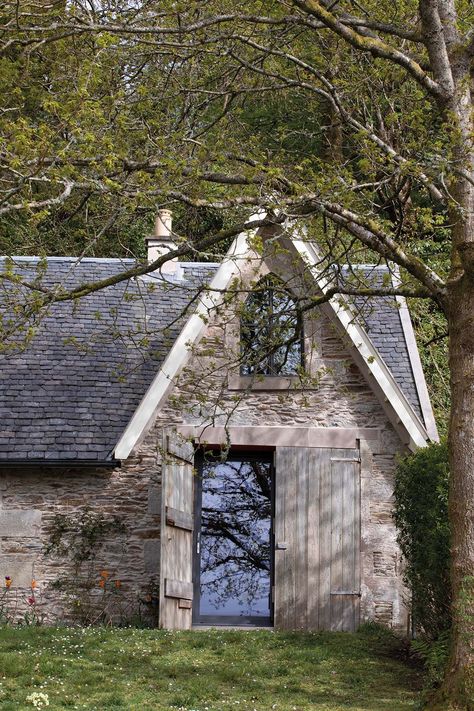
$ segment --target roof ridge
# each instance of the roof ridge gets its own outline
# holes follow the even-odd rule
[[[132,258],[92,257],[54,256],[39,256],[33,255],[29,256],[25,255],[1,255],[0,260],[11,259],[15,261],[27,262],[44,260],[58,262],[96,263],[113,263],[136,262],[138,259]]]
[[[45,260],[55,262],[77,262],[78,264],[85,263],[135,263],[140,260],[138,258],[124,257],[85,257],[63,256],[58,256],[18,255],[0,255],[0,261],[8,259],[21,262],[29,262]],[[219,266],[221,262],[179,262],[179,265],[184,268],[214,268]]]

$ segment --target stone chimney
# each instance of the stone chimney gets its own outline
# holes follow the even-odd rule
[[[166,208],[158,211],[155,221],[155,229],[154,234],[146,239],[148,252],[148,261],[152,262],[167,253],[177,248],[177,246],[173,239],[172,232],[172,212]],[[164,263],[161,267],[161,271],[168,274],[175,273],[178,262],[176,257]]]

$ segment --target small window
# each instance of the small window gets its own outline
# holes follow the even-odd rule
[[[252,375],[280,376],[295,375],[301,371],[303,360],[303,339],[302,316],[294,299],[281,281],[271,274],[261,280],[245,303],[241,319],[241,375],[247,376]]]

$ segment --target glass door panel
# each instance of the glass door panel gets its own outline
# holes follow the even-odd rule
[[[225,462],[210,458],[207,452],[200,468],[200,479],[198,509],[199,516],[196,541],[197,548],[195,622],[221,624],[271,624],[272,547],[271,543],[272,499],[272,467],[270,458],[252,455],[230,454]]]

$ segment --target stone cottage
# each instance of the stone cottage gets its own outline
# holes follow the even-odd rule
[[[171,629],[205,625],[267,625],[282,629],[355,630],[362,621],[375,620],[405,631],[409,620],[392,512],[395,457],[438,438],[407,306],[401,297],[358,299],[335,297],[323,304],[319,298],[332,286],[331,271],[322,272],[316,245],[280,228],[255,235],[239,235],[221,263],[167,262],[161,271],[115,283],[76,300],[61,301],[38,309],[30,308],[34,284],[56,292],[113,277],[135,266],[133,260],[18,257],[4,262],[2,270],[15,278],[1,281],[3,347],[0,353],[0,583],[5,582],[3,601],[16,615],[35,614],[50,620],[65,619],[133,621],[139,617]],[[158,217],[156,235],[148,240],[150,260],[173,245],[168,212]],[[359,266],[354,272],[381,285],[392,279],[388,266]]]

